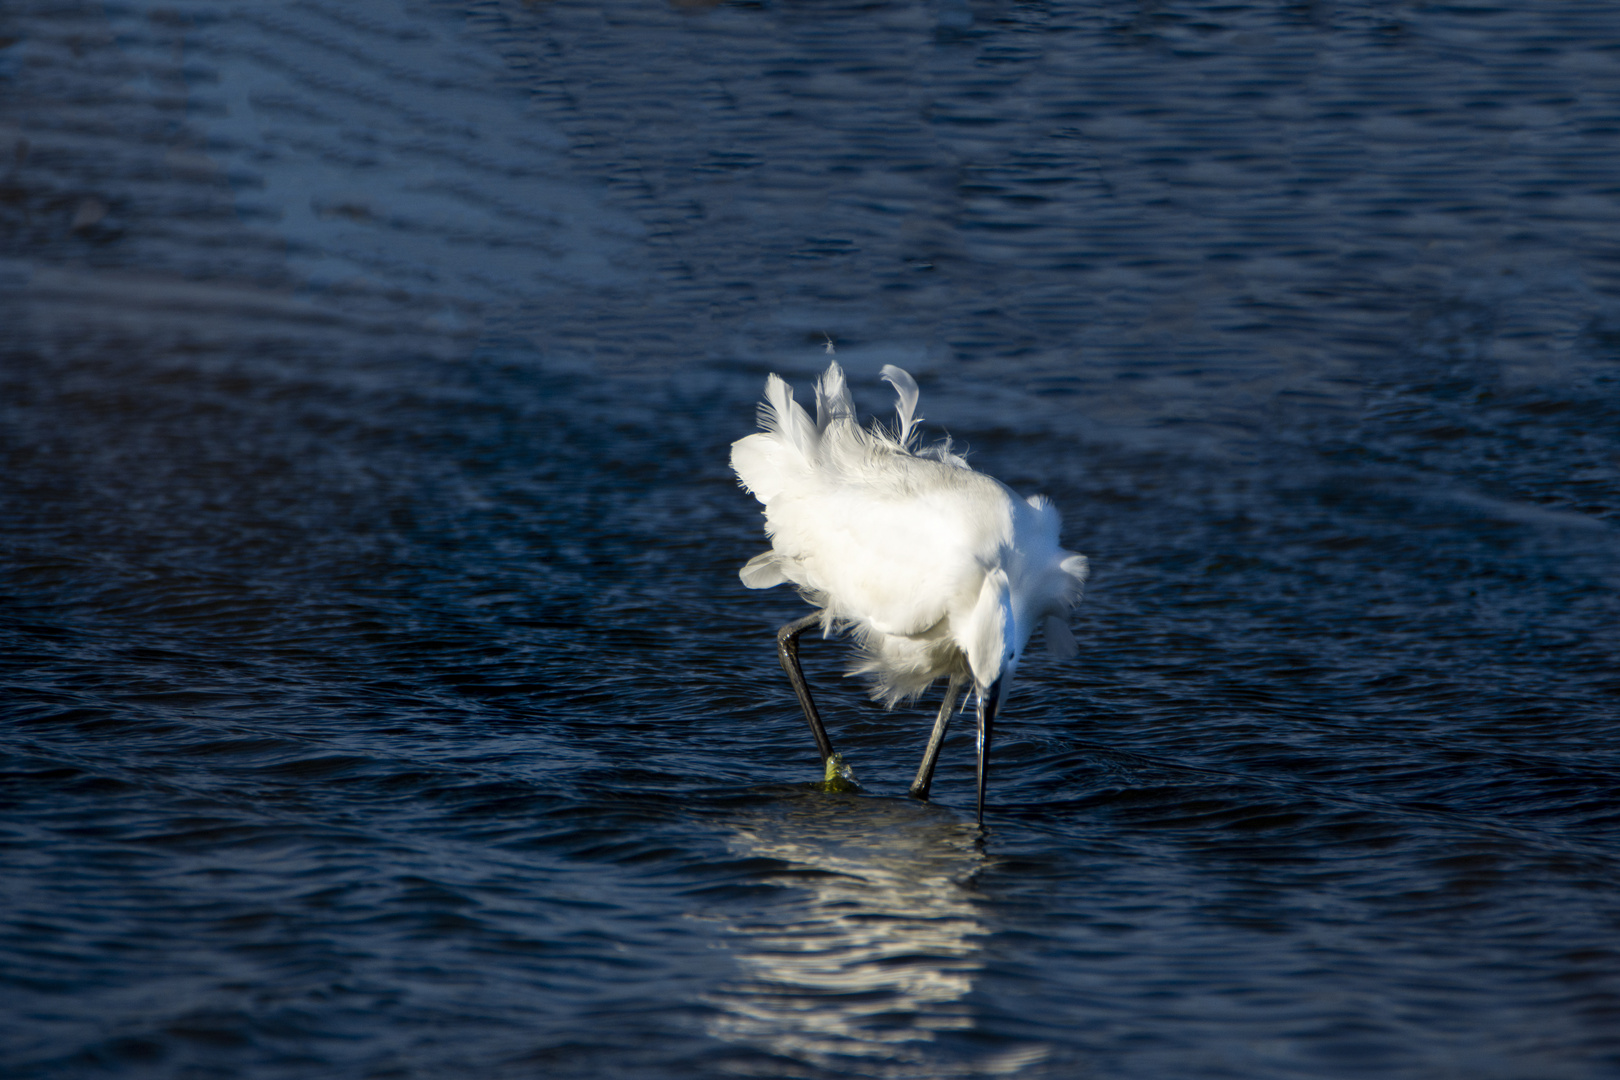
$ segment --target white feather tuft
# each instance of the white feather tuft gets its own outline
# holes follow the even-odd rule
[[[817,430],[823,433],[831,422],[841,419],[854,419],[855,411],[842,368],[833,360],[816,385]]]
[[[820,434],[802,407],[794,400],[792,388],[773,373],[767,380],[765,400],[757,408],[758,421],[763,431],[736,441],[732,446],[731,464],[743,486],[767,506],[783,492],[801,485],[805,476],[813,469],[819,453]]]
[[[895,387],[898,397],[896,409],[899,418],[898,441],[902,449],[907,448],[916,425],[921,419],[916,413],[919,394],[917,383],[906,371],[894,365],[885,365],[881,370],[881,378]]]
[[[819,433],[802,407],[796,402],[791,386],[773,373],[767,380],[765,403],[760,406],[760,424],[769,432],[775,433],[786,443],[792,446],[807,461],[815,459]]]
[[[745,586],[752,589],[768,588],[786,582],[788,579],[782,570],[778,554],[773,549],[755,557],[741,568],[738,575]]]

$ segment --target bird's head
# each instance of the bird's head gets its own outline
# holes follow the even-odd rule
[[[976,601],[966,623],[963,644],[977,695],[979,771],[978,792],[978,816],[982,825],[989,752],[994,723],[1037,623],[1043,623],[1049,650],[1059,656],[1073,656],[1077,649],[1066,619],[1087,576],[1085,557],[1058,549],[1054,538],[1049,551],[1039,560],[1023,557],[1021,552],[985,572]]]
[[[1035,628],[1042,627],[1048,650],[1056,657],[1065,659],[1074,657],[1078,649],[1067,622],[1087,575],[1087,560],[1082,556],[1059,550],[1038,565],[1017,558],[985,572],[976,601],[967,621],[963,645],[976,688],[982,691],[997,681],[1007,685],[1023,658]]]
[[[1010,580],[1006,570],[997,566],[984,574],[978,597],[967,621],[964,648],[975,687],[981,694],[992,684],[1010,680],[1028,637],[1027,631],[1021,633]]]

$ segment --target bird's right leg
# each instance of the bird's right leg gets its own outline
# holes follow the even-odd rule
[[[909,790],[910,795],[924,801],[928,799],[933,775],[947,726],[965,679],[961,676],[952,674],[923,758],[915,778]]]
[[[831,744],[820,718],[801,668],[798,655],[798,638],[806,630],[821,623],[823,615],[817,612],[783,626],[778,632],[778,659],[793,685],[805,716],[811,728],[824,764],[833,753]]]

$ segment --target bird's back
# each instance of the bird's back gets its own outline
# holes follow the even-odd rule
[[[912,635],[926,632],[945,617],[956,594],[976,595],[981,570],[1010,539],[1011,499],[1001,484],[972,470],[883,447],[849,421],[840,421],[827,431],[828,452],[808,466],[765,505],[766,529],[782,576],[815,595],[838,618],[858,622],[885,634]]]

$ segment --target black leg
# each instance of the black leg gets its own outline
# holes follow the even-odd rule
[[[778,651],[780,663],[792,682],[803,711],[815,738],[821,758],[824,763],[834,752],[816,708],[807,683],[803,675],[798,656],[798,637],[806,630],[821,623],[822,615],[818,612],[785,625],[778,632]]]
[[[950,679],[923,758],[909,792],[913,797],[926,801],[929,797],[931,783],[943,739],[962,686],[965,680],[960,676],[952,675]]]

